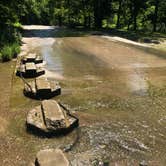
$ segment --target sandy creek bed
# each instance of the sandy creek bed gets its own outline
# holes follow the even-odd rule
[[[8,81],[11,88],[11,93],[4,91],[8,95],[7,102],[10,95],[10,106],[2,106],[0,114],[0,119],[3,124],[0,128],[1,135],[0,140],[0,163],[5,166],[28,165],[29,162],[33,160],[38,150],[48,148],[68,148],[76,139],[76,144],[67,154],[72,166],[85,166],[98,165],[102,163],[121,166],[136,165],[144,160],[148,162],[150,166],[164,166],[166,162],[166,150],[165,146],[166,142],[166,101],[166,90],[165,86],[166,76],[166,59],[155,54],[151,54],[140,49],[133,48],[132,46],[103,38],[99,36],[69,37],[55,37],[60,29],[52,27],[42,26],[24,26],[27,30],[23,39],[22,55],[28,52],[35,52],[41,54],[45,60],[46,76],[50,79],[55,79],[59,81],[62,87],[62,95],[56,99],[62,102],[75,111],[80,120],[80,127],[67,136],[49,139],[45,138],[39,138],[26,132],[25,123],[26,114],[28,110],[39,104],[39,101],[31,100],[22,95],[23,84],[21,80],[15,76],[6,78],[6,74],[11,75],[14,68],[14,61],[5,65],[11,70],[6,71],[4,65],[0,64],[1,72],[5,75],[0,79]],[[1,89],[4,89],[5,82],[1,81]],[[1,103],[5,101],[1,95]],[[9,83],[12,78],[12,84]]]

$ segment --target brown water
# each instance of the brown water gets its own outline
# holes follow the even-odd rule
[[[22,90],[23,85],[20,79],[15,77],[13,81],[13,91],[11,101],[11,111],[14,116],[9,126],[10,136],[15,139],[22,147],[23,154],[18,152],[20,156],[20,160],[16,161],[17,165],[25,165],[34,158],[37,151],[41,149],[52,147],[66,148],[71,147],[74,141],[77,140],[75,146],[67,154],[72,166],[85,166],[98,165],[101,163],[124,166],[131,165],[137,165],[143,160],[147,161],[149,165],[158,166],[164,166],[166,163],[166,134],[166,88],[165,84],[166,78],[166,60],[156,55],[150,54],[129,46],[109,41],[98,36],[85,36],[83,37],[67,37],[55,38],[55,42],[43,44],[36,46],[31,50],[43,55],[47,63],[46,67],[48,71],[48,75],[50,79],[58,79],[62,87],[62,95],[56,99],[64,103],[74,111],[80,119],[80,127],[68,135],[63,137],[46,139],[47,138],[39,138],[27,133],[26,134],[25,122],[26,114],[28,110],[39,104],[39,101],[31,100],[23,96]]]

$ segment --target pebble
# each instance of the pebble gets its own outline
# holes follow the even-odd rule
[[[139,165],[140,166],[148,166],[148,163],[145,161],[141,161]]]

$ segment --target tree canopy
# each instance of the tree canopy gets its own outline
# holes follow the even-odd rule
[[[131,30],[138,30],[159,31],[166,32],[166,0],[110,0],[47,0],[0,0],[0,28],[2,29],[11,26],[20,21],[23,24],[44,24],[74,26],[81,26],[95,28],[119,28]]]

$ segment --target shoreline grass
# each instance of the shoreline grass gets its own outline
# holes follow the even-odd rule
[[[5,62],[9,61],[13,58],[16,58],[17,56],[20,52],[20,46],[17,42],[13,42],[15,43],[4,45],[6,46],[3,46],[0,52],[0,58],[1,62]]]

